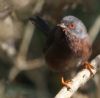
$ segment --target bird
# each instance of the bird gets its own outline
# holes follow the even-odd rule
[[[58,72],[70,71],[72,69],[76,69],[78,64],[82,66],[82,68],[85,68],[89,70],[91,74],[93,74],[92,69],[94,69],[94,67],[89,63],[89,59],[91,55],[92,51],[92,45],[91,40],[88,35],[87,30],[83,22],[78,18],[74,16],[70,15],[63,17],[60,22],[56,24],[52,30],[47,23],[41,18],[37,16],[34,18],[35,17],[28,18],[33,22],[31,23],[36,24],[37,28],[39,28],[43,33],[44,31],[44,35],[47,37],[46,44],[43,51],[44,57],[47,64],[49,66],[54,70]],[[72,81],[70,80],[64,80],[63,75],[61,80],[63,85],[64,85],[68,88],[70,88],[71,87],[67,84]]]

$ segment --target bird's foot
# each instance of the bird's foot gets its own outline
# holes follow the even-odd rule
[[[92,76],[94,75],[93,71],[91,71],[95,68],[88,62],[85,62],[84,65],[85,68],[89,70]]]
[[[70,89],[71,87],[70,88],[71,80],[66,80],[66,82],[62,76],[61,80],[61,82],[65,87],[66,85],[67,89]]]

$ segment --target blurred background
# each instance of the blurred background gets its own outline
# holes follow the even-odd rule
[[[61,18],[67,15],[72,15],[77,17],[83,21],[87,28],[89,34],[93,43],[93,53],[91,57],[91,59],[95,57],[96,55],[100,54],[100,0],[0,0],[0,98],[50,98],[54,97],[61,88],[62,87],[61,82],[61,77],[59,77],[58,73],[54,72],[46,65],[44,60],[42,56],[43,56],[43,50],[46,39],[43,33],[44,32],[39,31],[29,20],[28,18],[35,15],[38,15],[48,22],[48,23],[51,27],[51,28],[61,20]],[[88,82],[85,86],[80,88],[74,95],[72,98],[100,98],[100,85],[99,87],[100,81],[100,73],[99,69],[95,77],[89,81]]]

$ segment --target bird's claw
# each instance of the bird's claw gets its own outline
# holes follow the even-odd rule
[[[86,62],[85,61],[84,66],[87,70],[88,69],[92,76],[94,75],[93,71],[92,71],[94,68],[90,63]]]
[[[66,85],[67,89],[70,89],[71,87],[70,88],[71,80],[66,80],[66,82],[62,76],[61,80],[61,82],[65,87]]]

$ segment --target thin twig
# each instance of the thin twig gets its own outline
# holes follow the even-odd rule
[[[68,89],[64,86],[58,93],[54,98],[69,98],[77,91],[79,87],[83,85],[91,78],[90,73],[88,69],[84,69],[78,73],[72,80],[71,84],[69,84],[71,88],[72,89]],[[100,55],[99,55],[91,61],[91,65],[94,66],[95,70],[94,68],[92,71],[94,75],[96,73],[96,69],[97,67],[100,63]]]

